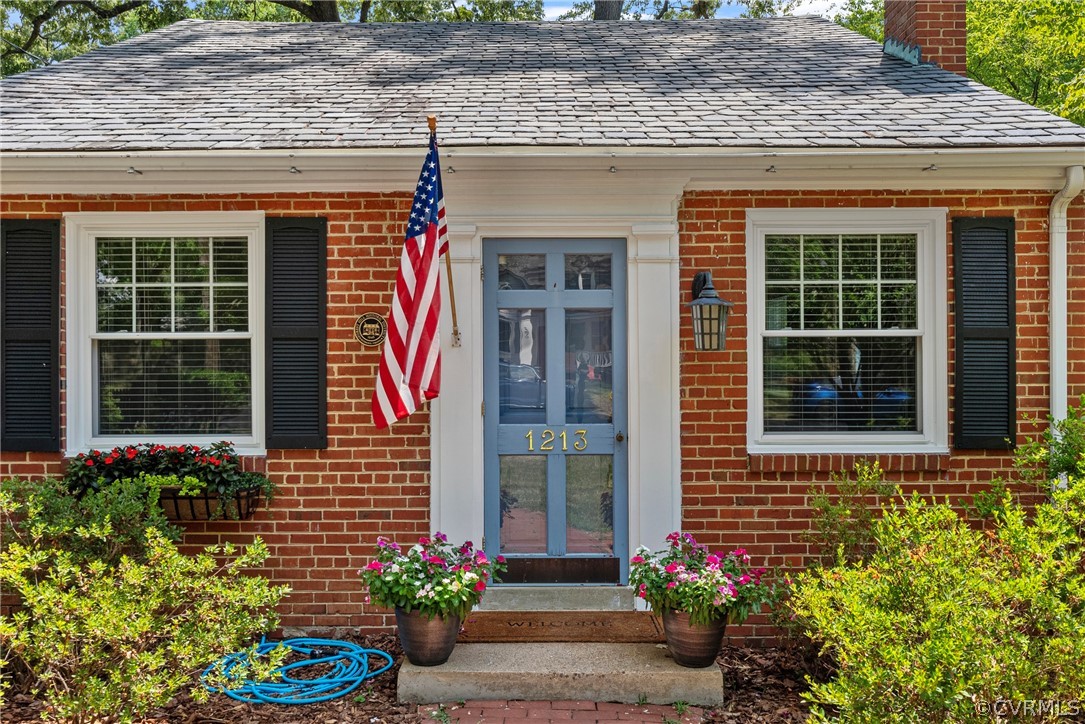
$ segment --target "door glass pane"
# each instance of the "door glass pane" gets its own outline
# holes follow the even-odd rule
[[[614,550],[613,515],[613,458],[609,455],[569,455],[566,459],[566,510],[567,522],[566,541],[568,553],[582,553],[612,555]]]
[[[498,328],[499,360],[498,364],[499,384],[499,414],[501,423],[545,423],[546,381],[546,315],[544,309],[500,309],[499,313]]]
[[[565,288],[570,290],[611,289],[611,254],[566,254],[565,259]]]
[[[498,290],[540,290],[545,289],[545,255],[539,254],[507,254],[498,256]]]
[[[499,501],[500,517],[500,549],[502,553],[547,553],[547,455],[503,455],[499,457],[500,477]]]
[[[612,314],[610,309],[590,310],[570,310],[566,310],[566,346],[565,350],[566,370],[566,422],[571,423],[611,423],[613,410],[613,377]]]

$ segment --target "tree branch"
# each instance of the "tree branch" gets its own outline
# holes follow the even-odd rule
[[[313,0],[307,3],[300,0],[272,0],[270,1],[297,12],[312,22],[340,22],[337,2],[333,0]]]
[[[53,18],[66,6],[76,6],[84,8],[102,19],[109,19],[118,16],[136,8],[148,4],[148,0],[132,0],[108,9],[102,8],[90,0],[57,0],[36,16],[30,19],[32,30],[26,41],[19,45],[11,43],[11,47],[5,50],[0,57],[6,57],[15,53],[22,53],[29,54],[30,48],[43,36],[42,29],[43,25]]]
[[[368,17],[372,4],[373,0],[363,0],[361,5],[360,10],[359,22],[363,23],[368,22]]]

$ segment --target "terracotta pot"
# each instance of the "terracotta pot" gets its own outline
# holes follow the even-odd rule
[[[677,611],[663,611],[662,618],[665,637],[669,649],[675,662],[683,666],[693,668],[701,668],[709,666],[714,663],[720,648],[726,624],[726,618],[717,619],[703,625],[690,625],[690,614]]]
[[[445,663],[450,656],[457,639],[461,623],[459,616],[440,617],[429,618],[417,610],[408,612],[396,607],[395,612],[400,641],[409,662],[418,666],[435,666]]]

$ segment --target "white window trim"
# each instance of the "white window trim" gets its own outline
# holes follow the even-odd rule
[[[915,453],[948,454],[948,383],[947,224],[948,208],[906,209],[748,209],[746,229],[748,324],[748,396],[747,451],[754,454],[781,453]],[[901,233],[917,235],[917,281],[919,338],[921,342],[919,418],[922,432],[871,434],[857,438],[844,433],[799,435],[779,433],[764,434],[762,335],[765,328],[765,311],[760,301],[764,299],[765,237],[770,234],[799,234]]]
[[[254,340],[252,358],[252,435],[229,437],[236,450],[248,454],[265,453],[265,393],[264,257],[264,212],[213,212],[138,212],[134,213],[88,212],[65,214],[66,385],[66,454],[71,456],[87,450],[141,442],[205,444],[221,440],[222,436],[176,436],[154,435],[153,440],[123,436],[93,436],[93,406],[94,367],[91,340],[96,316],[94,239],[103,236],[244,236],[248,239],[250,326]]]

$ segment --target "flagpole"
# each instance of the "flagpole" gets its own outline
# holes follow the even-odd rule
[[[455,296],[452,272],[451,259],[451,244],[445,255],[446,269],[446,274],[449,290],[450,304],[450,308],[452,319],[452,347],[461,347],[461,336],[459,331]],[[437,118],[434,114],[427,117],[429,129],[432,134],[436,134]]]

